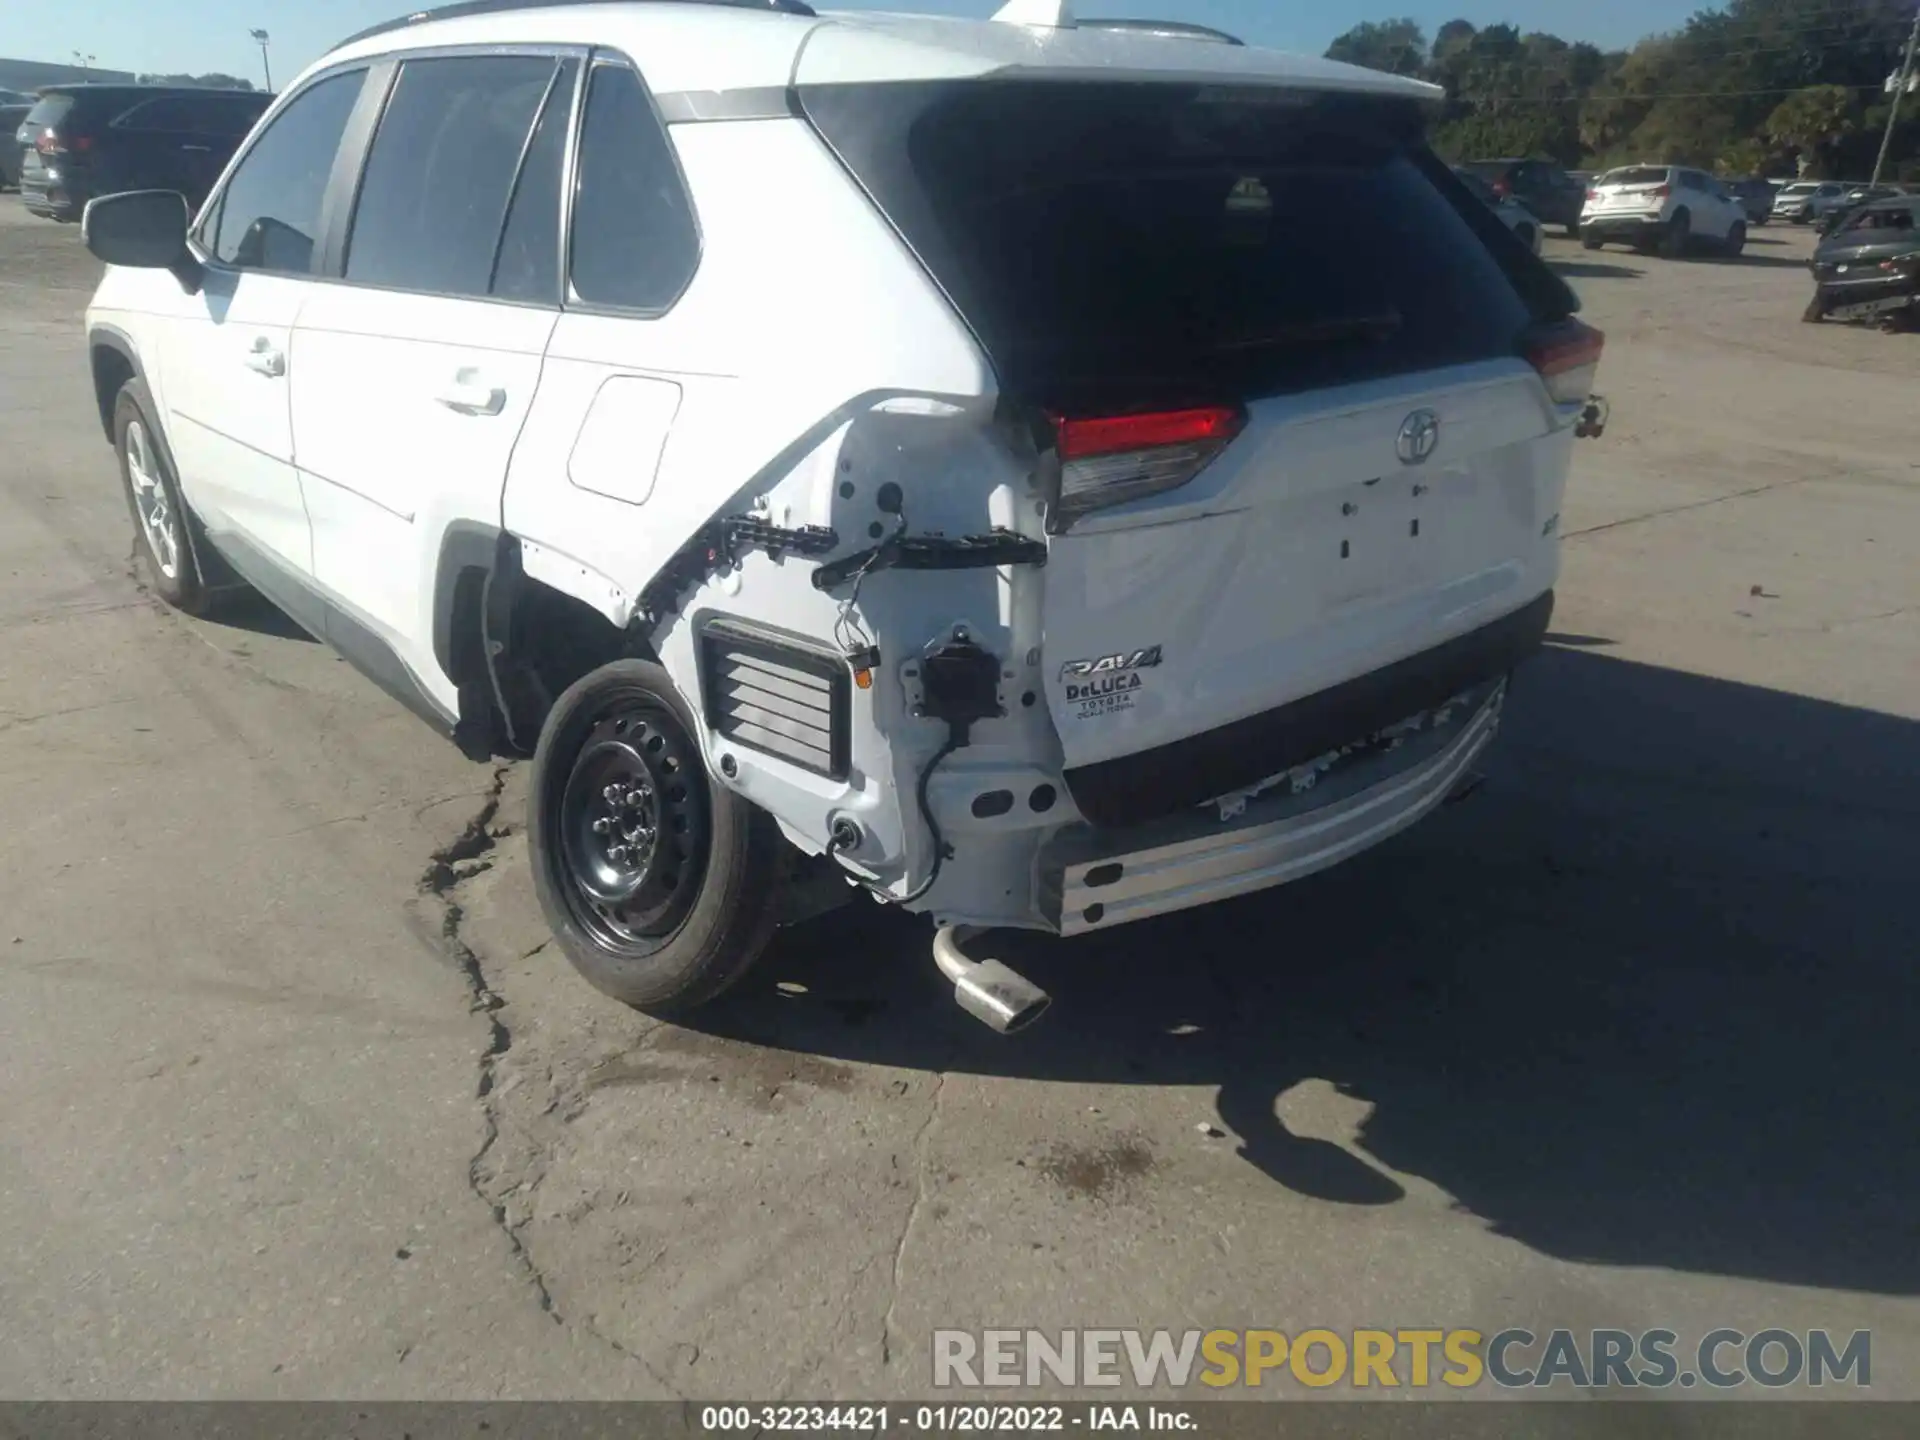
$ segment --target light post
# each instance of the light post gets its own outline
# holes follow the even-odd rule
[[[96,57],[91,54],[84,54],[77,49],[72,52],[74,61],[83,72],[89,70],[92,62]]]
[[[270,65],[268,54],[269,32],[263,29],[251,29],[250,36],[258,44],[261,51],[266,92],[271,93],[273,89]]]

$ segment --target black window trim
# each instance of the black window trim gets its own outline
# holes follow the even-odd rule
[[[581,99],[591,48],[578,44],[526,42],[497,42],[426,47],[391,52],[362,63],[384,72],[379,81],[378,103],[367,115],[364,130],[357,131],[358,111],[341,146],[340,164],[347,167],[343,177],[338,167],[329,188],[329,207],[323,207],[321,241],[315,245],[319,263],[309,278],[316,283],[347,286],[367,291],[553,311],[562,308],[559,297],[549,301],[383,285],[347,278],[345,270],[351,227],[373,142],[397,85],[402,65],[415,60],[509,56],[547,58],[554,60],[554,75],[522,148],[521,165],[554,82],[567,59],[578,62],[562,180],[562,217],[570,207],[567,187],[572,173],[572,151],[577,142]],[[503,237],[506,215],[503,209],[500,232]],[[514,191],[521,176],[516,169]]]
[[[672,311],[690,289],[704,264],[705,236],[697,203],[681,161],[668,123],[642,69],[631,57],[614,47],[596,46],[582,70],[576,95],[574,121],[564,175],[562,249],[563,310],[568,314],[634,319],[660,319]],[[663,304],[651,307],[632,307],[584,299],[573,285],[573,219],[578,197],[579,157],[584,141],[585,110],[593,71],[601,67],[627,69],[634,77],[665,142],[674,173],[694,229],[693,258],[678,289]]]
[[[188,237],[189,252],[211,273],[233,276],[254,274],[297,279],[316,279],[336,191],[342,179],[343,163],[351,154],[357,126],[368,109],[370,97],[377,92],[382,98],[390,76],[382,76],[379,60],[355,59],[314,73],[305,83],[280,95],[259,117],[226,166],[197,217]],[[283,112],[326,80],[357,71],[365,76],[322,197],[313,252],[314,260],[307,271],[291,271],[229,265],[218,258],[208,227],[217,228],[232,180]]]

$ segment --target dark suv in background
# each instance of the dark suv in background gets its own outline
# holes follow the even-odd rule
[[[19,183],[21,164],[21,146],[15,139],[35,101],[34,97],[28,96],[18,100],[11,99],[15,92],[0,91],[0,190],[16,188]]]
[[[196,210],[245,135],[271,102],[271,95],[252,91],[147,86],[74,84],[45,87],[17,131],[20,190],[29,211],[63,221],[77,220],[89,199],[102,194],[144,189],[178,190]]]
[[[1507,158],[1469,161],[1464,167],[1488,183],[1497,195],[1517,201],[1544,223],[1562,226],[1569,236],[1578,236],[1582,208],[1586,197],[1586,186],[1549,160]]]

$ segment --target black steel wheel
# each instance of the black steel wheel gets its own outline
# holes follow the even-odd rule
[[[608,707],[575,757],[561,800],[560,830],[569,886],[583,926],[611,950],[648,947],[674,931],[697,895],[708,857],[706,790],[698,756],[678,722],[658,705],[628,697]]]
[[[601,667],[579,681],[555,702],[534,757],[528,832],[536,889],[546,917],[569,960],[596,988],[636,1007],[659,1013],[679,1013],[712,999],[740,979],[765,945],[778,901],[781,838],[769,817],[710,777],[700,750],[698,724],[661,666],[627,659]]]

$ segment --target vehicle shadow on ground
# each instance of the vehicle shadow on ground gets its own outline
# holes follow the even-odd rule
[[[225,598],[204,618],[204,622],[261,636],[315,643],[315,638],[285,613],[257,592],[244,591]]]
[[[1388,1204],[1403,1194],[1394,1174],[1424,1177],[1500,1232],[1553,1256],[1893,1294],[1920,1294],[1920,1064],[1920,989],[1910,897],[1920,829],[1920,723],[1611,658],[1602,636],[1548,649],[1521,674],[1486,787],[1367,856],[1285,889],[1065,944],[1003,932],[977,947],[1007,960],[1054,994],[1054,1012],[1021,1036],[999,1038],[956,1010],[929,960],[925,925],[865,903],[784,934],[744,992],[706,1017],[699,1028],[759,1044],[886,1065],[1060,1081],[1217,1087],[1218,1114],[1248,1162],[1291,1190],[1342,1205]],[[1275,1115],[1276,1097],[1312,1079],[1372,1106],[1350,1146],[1291,1133]]]
[[[1642,278],[1644,271],[1633,267],[1594,261],[1566,260],[1550,259],[1547,263],[1560,275],[1567,278],[1604,278],[1635,279]]]

